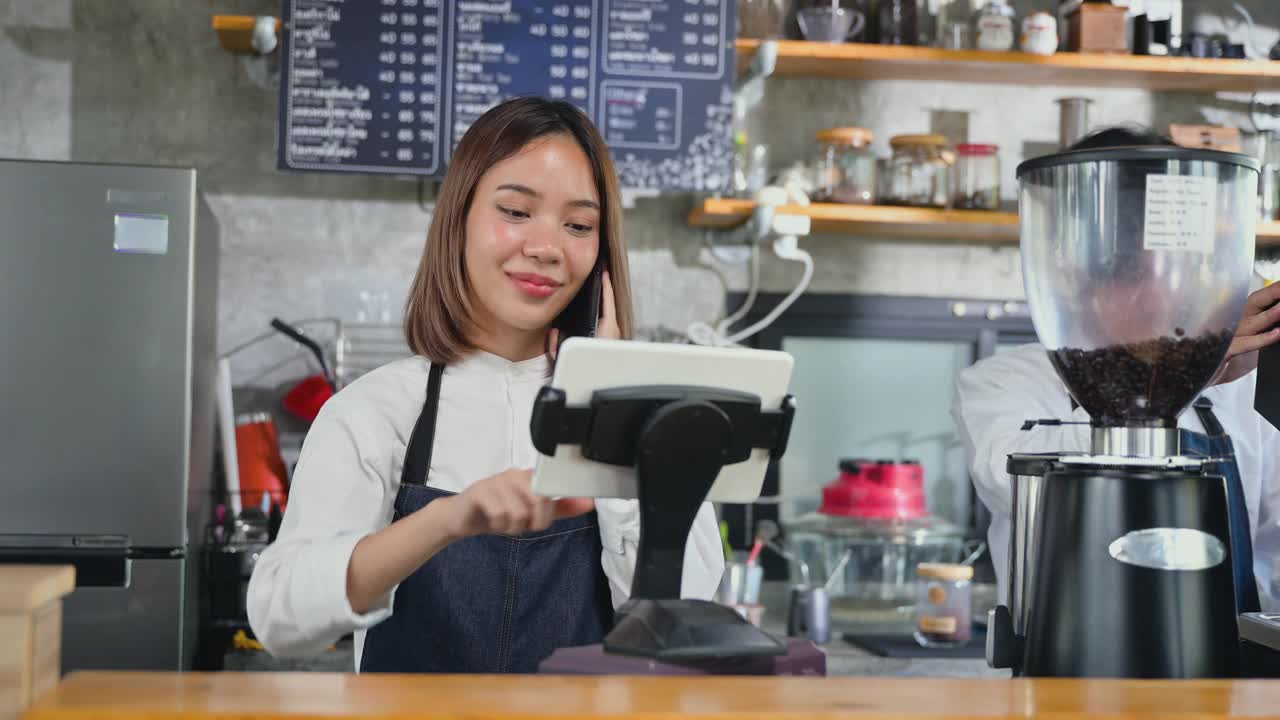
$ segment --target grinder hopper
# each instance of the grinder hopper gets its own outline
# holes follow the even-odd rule
[[[1038,335],[1071,395],[1089,413],[1096,427],[1137,428],[1176,428],[1178,417],[1210,381],[1223,362],[1246,301],[1254,256],[1258,167],[1256,161],[1240,154],[1164,146],[1096,149],[1061,153],[1024,162],[1016,171],[1020,182],[1021,254],[1031,316]]]

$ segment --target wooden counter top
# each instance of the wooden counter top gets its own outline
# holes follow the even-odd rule
[[[1039,717],[1059,718],[1234,717],[1280,717],[1280,681],[1209,681],[1005,680],[711,677],[707,678],[515,676],[442,676],[240,673],[203,674],[94,672],[73,674],[32,706],[24,720],[155,720],[166,718],[255,720],[265,718],[413,718],[480,720],[484,718],[788,718],[853,718],[857,719]]]
[[[75,584],[75,570],[72,566],[50,565],[0,565],[0,613],[29,611],[34,610],[73,591]]]

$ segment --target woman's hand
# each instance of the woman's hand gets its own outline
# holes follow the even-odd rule
[[[462,493],[431,502],[419,510],[379,531],[361,539],[354,548],[347,569],[347,597],[353,612],[364,614],[385,601],[389,591],[432,557],[453,542],[471,536],[485,534],[515,535],[547,529],[556,519],[584,514],[595,508],[591,499],[566,499],[555,501],[535,495],[531,488],[532,472],[527,470],[509,470],[477,482]]]
[[[450,536],[456,539],[487,534],[517,535],[544,530],[557,520],[590,512],[595,506],[591,499],[568,499],[554,500],[536,495],[532,489],[532,471],[511,469],[477,482],[463,492],[442,501],[448,504],[448,529]]]
[[[1280,287],[1280,283],[1275,283],[1252,294],[1248,299],[1243,319],[1238,328],[1227,354],[1227,361],[1213,381],[1214,385],[1233,382],[1252,372],[1257,366],[1259,350],[1280,341]]]
[[[608,270],[602,273],[601,292],[601,314],[598,320],[595,337],[606,339],[621,339],[621,332],[616,319],[616,301]],[[559,329],[552,327],[549,332],[549,351],[553,360],[559,347]]]

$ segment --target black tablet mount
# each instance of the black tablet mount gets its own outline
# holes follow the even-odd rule
[[[767,449],[774,461],[784,454],[794,416],[795,400],[788,394],[778,410],[762,410],[759,396],[710,386],[626,386],[594,392],[588,405],[568,406],[564,391],[544,386],[535,402],[531,422],[533,444],[543,455],[554,456],[558,445],[579,445],[585,458],[609,465],[635,467],[641,529],[630,600],[619,609],[615,629],[603,640],[606,652],[662,658],[699,658],[786,654],[785,645],[746,622],[734,609],[711,602],[680,599],[685,548],[694,520],[723,466],[746,461],[755,449]]]

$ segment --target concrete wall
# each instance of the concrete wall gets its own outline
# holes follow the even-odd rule
[[[0,157],[195,166],[220,224],[222,239],[219,343],[224,350],[264,330],[269,317],[355,316],[363,293],[385,293],[395,313],[416,263],[431,214],[418,202],[418,183],[381,177],[283,173],[274,168],[275,93],[260,83],[262,63],[222,52],[209,25],[212,13],[276,14],[274,0],[3,0],[0,4]],[[970,140],[1000,143],[1007,197],[1012,198],[1012,170],[1028,146],[1053,142],[1058,130],[1054,98],[1081,93],[1095,99],[1095,123],[1245,122],[1229,102],[1204,95],[1151,94],[1139,91],[902,82],[777,78],[769,81],[764,109],[750,122],[754,137],[769,144],[774,166],[805,159],[814,151],[813,131],[833,125],[857,124],[874,129],[882,154],[891,134],[928,131],[933,111],[967,111]],[[804,241],[819,260],[814,288],[822,291],[997,298],[1022,297],[1016,249],[945,243],[907,243],[828,235]],[[641,326],[683,329],[694,319],[713,319],[727,287],[742,287],[746,276],[743,266],[716,264],[702,248],[703,235],[683,224],[692,197],[674,196],[642,201],[626,215]],[[1240,32],[1227,0],[1197,0],[1192,23],[1199,30]],[[1246,0],[1261,25],[1256,44],[1269,48],[1280,25],[1280,5],[1267,0]],[[767,289],[786,291],[798,277],[798,268],[767,258],[761,274]],[[284,344],[265,353],[288,351]],[[1033,3],[1019,2],[1020,14]]]

